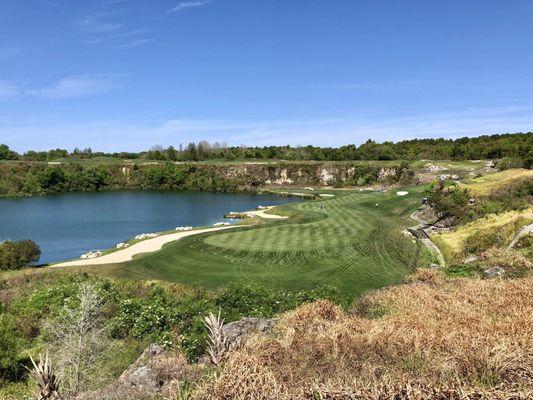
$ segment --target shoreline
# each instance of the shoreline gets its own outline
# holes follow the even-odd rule
[[[231,226],[204,228],[195,230],[166,234],[138,242],[126,248],[111,252],[96,258],[88,259],[76,259],[57,263],[49,265],[49,267],[91,266],[96,265],[114,264],[131,261],[133,257],[142,254],[155,252],[160,250],[164,245],[181,239],[190,236],[199,234],[249,226],[250,225],[233,225]]]
[[[153,238],[143,240],[125,248],[117,250],[99,257],[88,259],[76,259],[50,264],[49,267],[54,267],[89,266],[110,264],[114,264],[131,261],[137,255],[157,252],[166,244],[179,240],[185,237],[206,233],[242,227],[248,227],[252,225],[240,224],[236,225],[195,229],[188,231],[181,231],[173,233],[162,234]],[[265,219],[286,219],[289,217],[272,214],[266,214],[266,212],[271,210],[277,206],[270,206],[261,210],[256,210],[245,212],[245,214],[259,217]]]

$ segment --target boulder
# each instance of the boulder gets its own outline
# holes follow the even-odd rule
[[[244,344],[248,336],[255,333],[264,334],[271,332],[275,324],[275,319],[253,318],[246,317],[240,320],[224,325],[223,330],[227,338],[229,347],[231,348],[238,347]]]
[[[475,255],[473,255],[464,259],[463,263],[466,264],[475,262],[479,260],[479,257]]]
[[[179,353],[168,351],[156,344],[152,344],[145,350],[137,360],[124,371],[117,381],[96,391],[83,393],[77,396],[75,400],[113,399],[111,400],[137,400],[152,399],[156,396],[161,396],[165,397],[179,381],[187,377],[190,372],[185,358]]]
[[[484,270],[484,277],[487,279],[500,278],[504,276],[505,272],[503,268],[498,266],[494,266]]]

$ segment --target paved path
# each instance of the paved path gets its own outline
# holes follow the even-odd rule
[[[435,243],[431,241],[428,234],[424,231],[427,226],[427,221],[420,218],[417,214],[419,210],[417,210],[411,214],[410,218],[420,223],[419,225],[409,228],[415,230],[422,230],[426,237],[422,238],[418,238],[430,251],[434,252],[437,256],[440,267],[444,268],[446,264],[445,265],[445,260],[443,255],[441,251]]]

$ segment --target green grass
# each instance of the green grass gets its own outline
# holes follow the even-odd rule
[[[212,288],[222,287],[232,282],[258,283],[272,287],[294,290],[308,289],[324,284],[337,285],[342,291],[355,294],[398,282],[407,273],[414,245],[401,234],[402,229],[414,223],[408,217],[419,203],[420,193],[424,187],[408,188],[410,194],[404,197],[396,196],[396,189],[386,193],[365,193],[353,192],[339,193],[333,198],[289,204],[277,207],[276,212],[291,217],[286,220],[269,221],[259,226],[188,237],[180,241],[168,244],[159,252],[138,257],[128,263],[88,268],[100,273],[151,280],[164,280]]]

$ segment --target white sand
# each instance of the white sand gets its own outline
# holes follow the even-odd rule
[[[262,218],[269,219],[285,219],[289,217],[285,216],[281,216],[273,214],[266,214],[265,212],[273,208],[275,206],[270,206],[265,209],[246,212],[244,213],[251,216],[258,216]]]
[[[404,196],[408,194],[408,192],[406,191],[398,191],[396,194],[399,196]]]
[[[82,266],[110,264],[126,262],[132,260],[135,255],[154,252],[160,250],[165,244],[176,241],[188,236],[209,232],[229,229],[246,226],[247,225],[236,225],[234,226],[228,226],[195,230],[163,235],[154,238],[141,241],[129,247],[97,258],[73,260],[52,265],[52,267]]]

